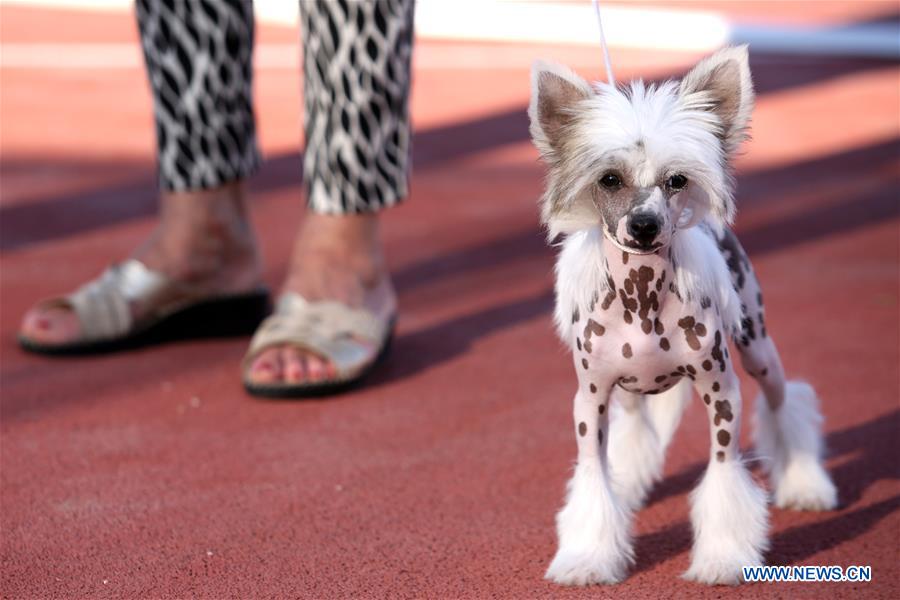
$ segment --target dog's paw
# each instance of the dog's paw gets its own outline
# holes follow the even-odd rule
[[[775,506],[784,509],[818,511],[833,510],[837,505],[837,491],[828,473],[818,461],[812,460],[792,461],[778,481],[774,495]]]
[[[619,556],[604,556],[605,553],[586,551],[570,551],[561,548],[555,556],[546,573],[545,578],[561,585],[580,586],[595,584],[613,584],[621,581],[626,577],[629,565],[627,557],[630,553],[624,553]]]
[[[689,568],[683,575],[684,579],[708,585],[739,585],[743,579],[742,567],[749,566],[761,566],[761,559],[748,563],[743,561],[746,559],[737,556],[729,557],[725,555],[717,556],[695,556]]]

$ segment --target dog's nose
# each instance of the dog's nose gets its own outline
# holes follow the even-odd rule
[[[632,216],[629,220],[628,225],[628,232],[635,240],[643,244],[648,245],[655,239],[659,232],[660,228],[657,218],[651,214],[643,213]]]

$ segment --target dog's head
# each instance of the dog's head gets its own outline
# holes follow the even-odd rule
[[[678,227],[689,227],[704,219],[717,229],[732,222],[735,211],[728,163],[745,136],[754,98],[746,46],[726,48],[700,62],[679,82],[667,82],[657,86],[645,86],[640,80],[621,90],[601,83],[593,87],[566,67],[537,61],[533,67],[531,99],[529,110],[531,136],[549,168],[548,185],[542,200],[542,218],[552,237],[600,225],[613,242],[623,250],[638,253],[653,252],[667,245]]]

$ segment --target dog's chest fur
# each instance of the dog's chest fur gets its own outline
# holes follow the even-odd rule
[[[724,328],[715,304],[710,298],[686,299],[677,288],[670,253],[639,255],[624,253],[608,246],[604,261],[608,291],[596,293],[588,304],[572,306],[572,342],[576,369],[591,382],[616,384],[631,392],[649,394],[658,393],[668,389],[685,377],[693,379],[699,371],[724,371],[727,348]]]

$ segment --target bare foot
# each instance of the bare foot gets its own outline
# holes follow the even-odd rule
[[[378,315],[392,315],[396,309],[396,297],[384,263],[376,215],[368,214],[334,216],[308,213],[298,233],[284,290],[298,293],[309,301],[334,300],[353,308],[364,308]],[[259,384],[316,382],[335,377],[335,367],[328,360],[313,353],[290,346],[277,346],[263,351],[252,361],[247,377],[250,382]],[[373,361],[378,350],[367,341],[356,340],[370,352]]]
[[[202,291],[208,290],[210,294],[244,292],[258,287],[261,281],[259,256],[247,213],[244,186],[240,183],[234,183],[212,190],[162,194],[159,223],[149,238],[134,251],[131,257],[140,261],[149,269],[163,274],[177,281],[188,283]],[[39,343],[57,345],[77,341],[81,335],[81,325],[75,313],[66,307],[49,307],[38,304],[27,312],[23,319],[20,331],[22,336]]]

